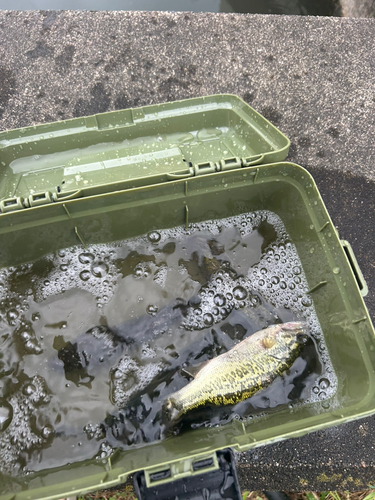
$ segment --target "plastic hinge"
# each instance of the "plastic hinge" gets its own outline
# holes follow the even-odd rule
[[[218,452],[209,457],[199,459],[193,462],[190,468],[191,472],[188,476],[183,477],[174,475],[172,469],[173,464],[160,471],[147,474],[147,471],[139,471],[134,474],[134,485],[138,500],[164,500],[176,498],[183,500],[222,499],[230,499],[241,500],[241,494],[236,471],[234,454],[232,450],[226,449]]]
[[[0,213],[6,213],[25,209],[44,205],[51,204],[54,202],[62,202],[67,201],[81,197],[83,195],[83,191],[80,189],[74,192],[66,193],[62,194],[62,193],[53,192],[48,191],[29,195],[27,198],[19,197],[15,197],[6,199],[0,201]]]
[[[194,172],[196,176],[213,173],[217,171],[218,170],[217,165],[216,163],[209,161],[210,162],[205,162],[196,164],[193,166]]]
[[[216,172],[232,170],[237,169],[244,167],[248,167],[256,165],[262,163],[265,155],[262,154],[251,157],[244,158],[234,157],[224,158],[216,163],[211,161],[194,164],[194,165],[190,170],[190,175],[185,175],[185,177],[190,177],[193,175],[198,176],[207,174],[211,174]]]
[[[6,213],[21,210],[32,207],[53,203],[53,196],[54,196],[51,192],[47,191],[46,192],[33,194],[29,195],[29,197],[24,199],[23,197],[16,197],[10,198],[0,201],[0,209],[1,213]]]
[[[52,203],[53,201],[53,196],[51,192],[47,191],[42,193],[32,194],[26,199],[24,200],[24,204],[25,208],[33,207]]]
[[[230,170],[240,168],[242,167],[242,162],[240,158],[238,157],[234,157],[232,158],[225,158],[220,161],[220,166],[222,171]]]
[[[8,212],[20,210],[24,208],[24,198],[20,197],[12,197],[14,198],[10,198],[3,200],[0,201],[0,209],[1,213],[6,213]]]

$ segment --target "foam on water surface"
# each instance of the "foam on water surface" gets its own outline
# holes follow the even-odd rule
[[[202,363],[228,350],[247,336],[274,323],[302,320],[307,323],[312,340],[305,356],[297,358],[290,370],[263,391],[237,405],[190,422],[189,429],[201,426],[221,425],[232,419],[262,418],[271,409],[311,403],[325,404],[335,393],[337,384],[300,260],[280,218],[267,210],[230,218],[193,224],[186,231],[183,227],[151,232],[138,238],[110,244],[91,245],[87,251],[79,247],[65,249],[32,263],[0,270],[0,472],[7,475],[40,470],[94,457],[102,459],[110,455],[116,447],[142,446],[164,436],[160,408],[168,395],[189,383],[183,368]]]

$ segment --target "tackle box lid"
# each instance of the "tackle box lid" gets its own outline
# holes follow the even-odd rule
[[[214,95],[185,100],[118,111],[6,131],[0,133],[0,210],[2,214],[37,206],[143,186],[249,166],[283,161],[288,153],[290,142],[279,130],[237,96],[231,95]]]

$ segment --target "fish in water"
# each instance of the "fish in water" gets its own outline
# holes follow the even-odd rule
[[[306,326],[304,322],[291,322],[271,326],[255,333],[238,344],[228,351],[212,359],[203,365],[190,383],[170,396],[163,405],[163,420],[167,425],[177,423],[190,411],[206,405],[222,406],[227,405],[232,405],[251,397],[257,392],[269,386],[271,382],[291,367],[294,360],[298,357],[303,344],[307,341]]]

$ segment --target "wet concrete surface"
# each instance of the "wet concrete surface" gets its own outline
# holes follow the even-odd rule
[[[366,300],[371,316],[375,319],[375,99],[374,80],[375,74],[374,19],[357,19],[221,14],[51,11],[10,12],[2,11],[0,15],[0,129],[13,128],[118,109],[218,93],[232,93],[240,96],[284,132],[292,141],[289,159],[307,168],[314,176],[328,210],[342,238],[350,241],[370,290]],[[292,490],[363,489],[375,479],[375,417],[363,420],[240,454],[238,467],[242,489]]]

